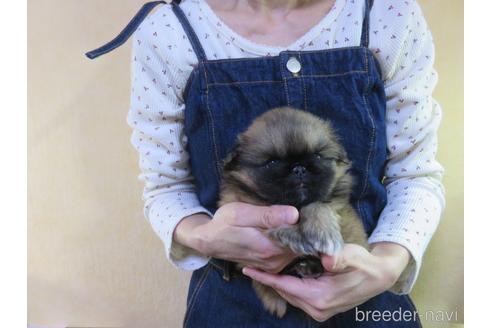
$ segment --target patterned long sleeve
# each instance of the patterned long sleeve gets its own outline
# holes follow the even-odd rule
[[[387,112],[386,116],[388,151],[388,161],[385,173],[386,177],[384,182],[387,190],[388,202],[381,215],[376,228],[370,237],[369,242],[393,242],[407,247],[413,258],[391,291],[408,294],[416,280],[425,250],[438,224],[444,204],[444,194],[441,180],[443,169],[436,160],[437,142],[437,130],[441,120],[441,109],[432,97],[432,92],[437,82],[437,74],[433,68],[434,58],[434,47],[431,34],[416,2],[392,4],[388,1],[388,7],[377,7],[378,10],[393,12],[396,18],[401,18],[402,23],[388,28],[385,22],[376,22],[371,29],[373,34],[385,35],[381,40],[399,39],[396,43],[376,45],[375,52],[386,73],[385,80],[385,89],[387,97]],[[382,14],[373,12],[376,17]]]
[[[134,35],[133,50],[131,104],[127,119],[128,123],[133,129],[131,140],[140,157],[139,164],[141,171],[139,177],[145,184],[143,196],[145,202],[144,213],[156,233],[164,242],[168,259],[176,266],[194,270],[206,264],[209,260],[193,250],[172,242],[173,232],[178,223],[185,217],[197,213],[209,213],[198,201],[188,163],[188,155],[186,151],[186,137],[183,132],[184,106],[182,96],[182,89],[191,68],[182,57],[183,65],[177,66],[170,63],[175,61],[169,57],[170,52],[166,45],[162,43],[150,21],[145,21]],[[193,61],[194,53],[187,56]],[[166,40],[172,39],[170,32]]]

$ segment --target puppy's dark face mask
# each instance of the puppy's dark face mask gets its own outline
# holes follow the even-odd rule
[[[235,147],[227,159],[224,168],[224,175],[229,183],[233,183],[266,204],[284,204],[299,207],[317,201],[328,201],[337,190],[336,186],[339,178],[345,174],[348,167],[348,160],[343,150],[337,141],[329,125],[325,122],[309,114],[299,111],[283,109],[278,109],[270,112],[256,120],[248,130],[239,136]]]
[[[245,167],[254,181],[258,189],[260,196],[268,202],[274,204],[286,204],[299,207],[329,197],[328,192],[335,179],[336,159],[332,157],[324,157],[322,151],[312,153],[308,151],[302,152],[291,151],[282,156],[278,156],[278,154],[264,154],[268,159],[262,163],[250,163],[249,167]]]

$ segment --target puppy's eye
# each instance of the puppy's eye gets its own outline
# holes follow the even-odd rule
[[[338,161],[338,159],[334,157],[328,156],[324,156],[320,154],[322,153],[315,153],[314,155],[317,160],[330,161]]]
[[[277,159],[271,159],[267,161],[264,165],[266,167],[270,167],[277,164],[280,161]]]

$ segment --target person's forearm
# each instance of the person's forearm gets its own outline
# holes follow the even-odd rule
[[[411,257],[410,252],[403,246],[395,243],[387,242],[374,243],[371,252],[373,255],[383,260],[386,273],[388,274],[390,279],[396,281],[401,274],[405,269]]]
[[[211,217],[203,213],[197,213],[184,218],[180,222],[176,227],[174,231],[173,238],[174,241],[182,245],[196,250],[202,254],[204,249],[201,236],[193,233],[194,229],[199,226],[209,222]]]

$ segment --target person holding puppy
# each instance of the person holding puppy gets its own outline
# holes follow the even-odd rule
[[[433,68],[434,48],[431,36],[417,1],[365,0],[185,0],[168,4],[158,1],[146,4],[119,37],[87,55],[94,58],[119,46],[136,30],[134,41],[132,96],[128,121],[133,129],[132,141],[140,155],[141,178],[145,183],[145,215],[165,244],[168,257],[177,268],[194,271],[190,284],[184,327],[420,327],[418,316],[408,320],[359,321],[355,311],[416,311],[408,295],[417,278],[423,254],[438,224],[444,203],[441,181],[442,168],[435,159],[441,110],[431,96],[438,77]],[[269,239],[263,230],[296,224],[299,215],[295,206],[258,206],[235,202],[217,208],[222,161],[231,148],[236,136],[247,128],[253,119],[270,109],[284,106],[295,107],[331,121],[340,139],[353,147],[347,151],[356,181],[351,200],[369,236],[370,250],[348,243],[337,255],[321,257],[325,273],[315,280],[277,274],[296,257],[291,251]],[[273,288],[291,305],[281,319],[263,309],[251,286],[251,279]],[[247,263],[242,273],[233,272],[231,262]],[[155,6],[161,3],[161,7],[144,19]]]

